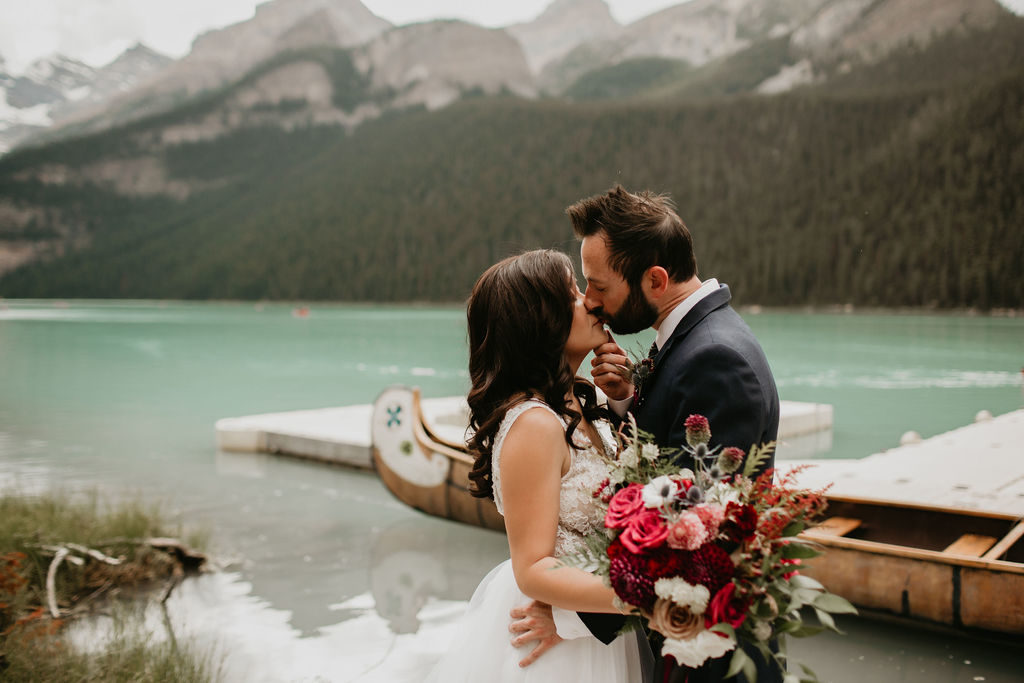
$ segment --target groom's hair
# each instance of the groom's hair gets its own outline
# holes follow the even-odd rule
[[[631,287],[638,285],[644,273],[652,266],[662,266],[673,281],[684,282],[697,274],[697,266],[690,233],[668,197],[647,191],[632,193],[617,185],[605,193],[580,200],[566,209],[578,239],[603,233],[609,249],[611,267],[622,276]]]

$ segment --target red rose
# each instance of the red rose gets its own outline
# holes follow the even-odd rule
[[[718,623],[727,623],[734,628],[738,628],[745,621],[750,604],[750,600],[738,600],[735,596],[736,585],[730,581],[722,587],[712,598],[705,614],[705,627],[709,628]]]
[[[668,535],[668,529],[657,510],[647,510],[631,517],[619,538],[623,545],[631,552],[635,554],[641,553],[648,549],[657,547],[663,544]]]
[[[642,492],[644,486],[634,483],[619,491],[612,497],[604,522],[606,527],[612,529],[621,529],[626,527],[628,522],[635,514],[643,509]]]

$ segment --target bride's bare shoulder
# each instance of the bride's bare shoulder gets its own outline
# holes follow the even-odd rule
[[[537,447],[549,443],[564,442],[564,436],[565,428],[561,421],[551,409],[543,405],[536,404],[525,409],[518,415],[509,429],[505,444],[505,450],[514,449],[522,445]]]

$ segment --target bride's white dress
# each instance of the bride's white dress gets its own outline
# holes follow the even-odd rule
[[[521,668],[518,664],[537,643],[532,642],[517,650],[511,644],[509,611],[516,606],[528,604],[531,600],[518,589],[509,559],[496,567],[481,581],[470,601],[467,612],[456,629],[452,644],[426,680],[441,683],[461,682],[529,683],[577,681],[592,683],[617,683],[643,680],[636,636],[631,634],[619,637],[608,646],[589,635],[563,641],[545,653],[529,667]],[[591,494],[607,476],[607,467],[596,449],[612,448],[611,428],[606,424],[597,425],[603,444],[591,444],[581,429],[575,430],[574,440],[585,448],[571,451],[572,463],[561,484],[559,522],[556,536],[555,557],[569,555],[584,548],[584,538],[602,526],[603,512]],[[503,514],[499,466],[503,442],[514,421],[528,409],[541,407],[558,415],[540,400],[528,400],[509,409],[499,428],[492,448],[492,478],[497,509]]]

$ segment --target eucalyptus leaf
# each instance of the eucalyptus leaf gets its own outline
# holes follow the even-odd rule
[[[742,671],[746,662],[749,661],[749,657],[742,648],[737,647],[730,661],[730,664],[724,678],[727,679],[735,676]]]
[[[808,559],[816,557],[823,553],[819,550],[805,544],[791,541],[784,546],[782,552],[782,557],[786,559]]]
[[[797,574],[790,578],[789,582],[792,587],[797,588],[804,588],[813,589],[821,591],[825,590],[823,585],[816,580],[803,574]],[[786,584],[781,584],[781,586]]]
[[[856,608],[846,599],[834,594],[825,592],[818,595],[812,602],[813,606],[817,608],[831,613],[852,614],[857,614]]]
[[[818,618],[825,627],[838,632],[833,618],[829,613],[815,607],[815,612]]]

